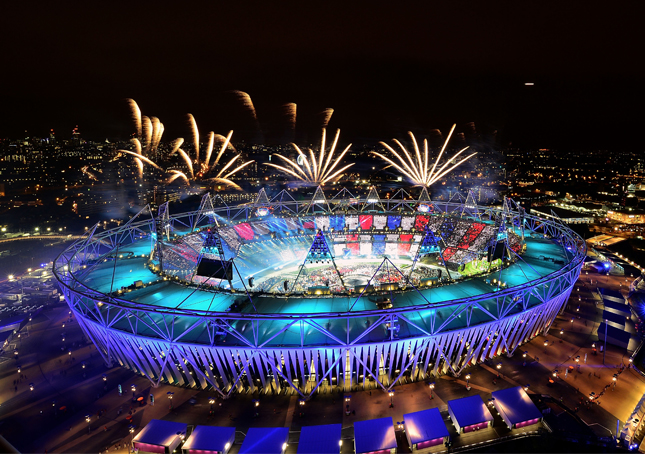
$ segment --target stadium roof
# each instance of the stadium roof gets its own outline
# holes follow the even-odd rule
[[[362,421],[358,421],[354,423],[355,446],[356,453],[366,453],[395,448],[397,445],[393,422],[391,417],[382,418]]]
[[[426,410],[405,414],[404,419],[406,433],[411,444],[415,444],[444,437],[449,436],[449,432],[444,423],[443,418],[438,408],[432,408]]]
[[[528,395],[520,385],[516,387],[510,388],[493,392],[491,396],[495,399],[494,404],[504,420],[512,425],[535,419],[542,418],[542,414],[532,401]]]
[[[466,397],[459,399],[448,401],[448,406],[460,427],[465,427],[493,420],[493,417],[479,394]]]
[[[297,454],[338,454],[340,451],[340,445],[342,424],[332,424],[330,425],[306,426],[302,427],[298,444]]]
[[[119,259],[98,264],[91,272],[79,279],[85,285],[97,291],[105,293],[132,285],[136,281],[140,280],[146,284],[153,282],[150,286],[129,291],[122,296],[129,301],[155,306],[192,310],[208,310],[214,312],[226,312],[240,295],[225,293],[216,293],[202,289],[189,288],[178,282],[161,280],[146,266],[150,249],[150,239],[144,239],[123,248],[124,257],[128,252],[133,252],[134,258]],[[522,260],[512,264],[502,272],[502,279],[511,287],[548,275],[561,269],[561,265],[540,257],[547,257],[556,260],[566,260],[561,246],[545,239],[526,237],[527,250]],[[256,301],[257,310],[261,313],[270,314],[346,312],[354,299],[340,296],[332,298],[310,298],[295,300],[266,295]],[[487,294],[492,291],[484,276],[471,278],[452,285],[420,289],[425,298],[433,303],[445,302],[460,298],[466,298]],[[414,306],[420,304],[418,292],[410,292],[400,295],[394,302],[396,307]],[[373,310],[375,305],[366,296],[357,302],[352,311]]]
[[[170,446],[177,437],[177,432],[186,432],[187,425],[188,424],[163,420],[153,419],[134,437],[133,442],[142,443],[160,446]]]
[[[209,426],[197,425],[191,434],[182,446],[182,450],[193,450],[217,452],[225,452],[227,443],[233,444],[235,437],[235,428],[231,427]]]
[[[283,452],[282,445],[288,441],[289,427],[274,427],[272,428],[250,428],[247,433],[238,454],[280,454]]]

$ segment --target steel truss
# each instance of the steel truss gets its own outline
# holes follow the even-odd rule
[[[417,300],[417,305],[374,310],[349,310],[361,296],[349,297],[347,312],[287,314],[238,313],[162,307],[127,301],[115,288],[105,295],[83,284],[82,280],[97,264],[115,259],[121,246],[145,239],[151,239],[156,227],[154,218],[146,219],[144,210],[120,228],[99,233],[97,227],[91,228],[83,238],[66,249],[55,261],[54,272],[69,305],[84,330],[108,364],[116,362],[146,377],[156,386],[161,382],[204,389],[211,388],[224,398],[237,392],[296,393],[306,398],[316,392],[375,387],[388,390],[397,384],[447,373],[459,375],[465,367],[505,353],[510,355],[521,345],[549,328],[559,311],[563,308],[578,277],[586,251],[585,241],[561,223],[528,215],[509,202],[502,209],[487,207],[466,207],[481,220],[504,221],[508,227],[551,238],[562,246],[568,259],[558,271],[517,286],[467,298],[438,303],[431,302],[417,289],[410,290]],[[199,211],[174,216],[164,213],[163,228],[175,234],[188,233],[211,225],[216,217],[219,225],[251,220],[255,215],[254,203],[233,207],[226,206],[214,207],[212,199],[204,199]],[[373,210],[374,201],[347,202],[343,197],[299,203],[286,193],[280,193],[269,202],[274,214],[307,217],[314,209],[332,214]],[[386,213],[413,214],[416,204],[406,198],[379,200]],[[435,212],[465,216],[463,203],[431,201]],[[281,334],[295,334],[298,341],[281,345]],[[310,342],[312,332],[316,335],[317,342]]]

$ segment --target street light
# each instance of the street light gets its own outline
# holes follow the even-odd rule
[[[172,401],[174,393],[169,391],[168,393],[167,391],[167,396],[170,402],[170,408],[172,411],[173,407],[173,403]]]
[[[577,369],[579,372],[580,368],[580,363],[579,365],[580,360],[580,356],[578,356],[580,355],[576,356],[575,360],[577,364]]]
[[[393,402],[394,390],[390,390],[388,393],[388,394],[390,397],[391,402],[390,404],[390,408],[392,408],[394,407]]]
[[[434,399],[433,392],[433,391],[435,387],[435,383],[433,382],[429,384],[429,386],[431,394],[431,399]]]
[[[86,415],[85,418],[85,420],[88,424],[88,434],[90,433],[91,427],[90,425],[91,419],[89,415]]]
[[[560,331],[561,339],[563,338],[563,333],[565,332],[561,329]]]
[[[258,399],[254,399],[253,402],[255,407],[259,407],[260,403]]]
[[[133,448],[133,436],[135,429],[133,425],[130,425],[128,428],[131,435],[131,448]]]
[[[468,391],[472,388],[469,385],[469,381],[471,377],[470,374],[466,374],[465,378],[466,380],[466,388]]]
[[[106,382],[107,380],[107,376],[108,375],[104,374],[102,376],[103,381]]]
[[[20,373],[21,373],[21,367],[19,364],[17,367],[17,372]]]
[[[528,391],[529,387],[530,389],[530,384],[526,384],[524,387],[524,390],[527,391]]]
[[[617,374],[614,374],[612,378],[613,384],[612,391],[614,391],[616,386],[617,380]]]
[[[497,377],[498,379],[501,378],[500,372],[502,365],[501,361],[500,363],[498,363],[496,367],[498,371]]]
[[[30,383],[29,387],[30,391],[33,391],[34,389],[34,384],[32,383]]]
[[[543,346],[544,344],[545,349],[544,350],[545,354],[547,349],[548,344],[548,340],[545,340]]]
[[[209,397],[209,401],[208,401],[210,405],[210,412],[212,415],[213,411],[213,405],[215,402],[215,398],[213,397]]]

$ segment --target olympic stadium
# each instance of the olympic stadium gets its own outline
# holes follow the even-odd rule
[[[364,199],[344,190],[332,197],[318,188],[310,200],[297,201],[285,190],[270,199],[262,189],[254,202],[230,207],[207,193],[197,211],[175,214],[167,203],[151,214],[146,208],[120,228],[100,232],[97,226],[63,252],[54,262],[54,271],[66,299],[82,327],[109,365],[116,363],[148,378],[152,382],[212,390],[225,398],[237,392],[296,393],[305,398],[317,392],[375,388],[389,389],[398,384],[448,373],[458,376],[465,367],[502,354],[512,355],[519,346],[549,329],[558,312],[562,310],[578,277],[586,252],[585,242],[561,222],[530,215],[508,198],[500,208],[477,206],[472,194],[447,201],[431,200],[426,190],[416,197],[401,189],[391,198],[381,198],[373,188]]]

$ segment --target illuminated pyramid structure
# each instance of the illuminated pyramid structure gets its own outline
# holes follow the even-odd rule
[[[218,286],[221,286],[224,280],[228,281],[230,287],[232,288],[233,271],[235,266],[233,260],[226,260],[225,255],[225,251],[219,233],[216,228],[209,228],[206,232],[199,255],[197,259],[196,268],[193,278],[200,276],[206,278],[206,282],[211,278],[220,280]],[[235,269],[239,277],[239,271]]]
[[[430,228],[426,225],[424,234],[412,264],[408,273],[408,278],[410,277],[419,259],[426,255],[439,252],[440,257],[449,278],[451,278],[449,270],[445,265],[445,262],[443,256],[443,251],[445,248],[441,246],[440,242],[443,243],[442,239],[436,237]]]
[[[439,243],[437,239],[434,235],[432,231],[426,225],[425,233],[418,250],[418,255],[423,255],[428,254],[434,252],[438,252],[440,249]]]
[[[310,205],[307,209],[307,214],[311,209],[311,212],[316,212],[316,207],[321,211],[326,212],[330,212],[331,210],[327,200],[322,190],[321,186],[318,186],[311,201]]]
[[[363,202],[363,207],[362,211],[366,211],[379,210],[386,211],[374,186],[372,186],[367,196]]]
[[[461,215],[462,217],[467,216],[478,219],[480,219],[480,215],[474,195],[472,189],[469,189],[467,197],[464,203]]]
[[[207,229],[206,236],[204,242],[202,246],[199,259],[206,255],[212,258],[219,258],[224,259],[224,251],[221,240],[215,229]]]
[[[291,288],[292,292],[301,275],[306,275],[306,264],[319,264],[330,263],[338,276],[343,287],[346,288],[341,275],[336,265],[332,251],[329,247],[322,231],[318,230],[303,263],[300,267],[299,272]]]
[[[258,193],[258,194],[253,206],[256,208],[259,207],[268,207],[270,204],[270,202],[264,188],[262,188]]]
[[[418,201],[420,203],[426,203],[428,204],[432,202],[432,201],[426,187],[423,187],[419,198]]]
[[[269,207],[270,209],[270,201],[263,187],[259,192],[257,197],[253,205],[254,209],[254,215],[259,217],[268,215],[270,212]]]
[[[333,261],[333,254],[326,241],[323,233],[319,230],[315,236],[311,246],[309,250],[305,259],[305,263],[317,263],[324,260],[329,260]]]
[[[208,218],[209,224],[213,224],[218,225],[217,219],[216,217],[212,199],[209,192],[202,197],[202,198],[198,212],[197,217],[194,223],[193,230],[195,230],[200,223],[204,218]]]

